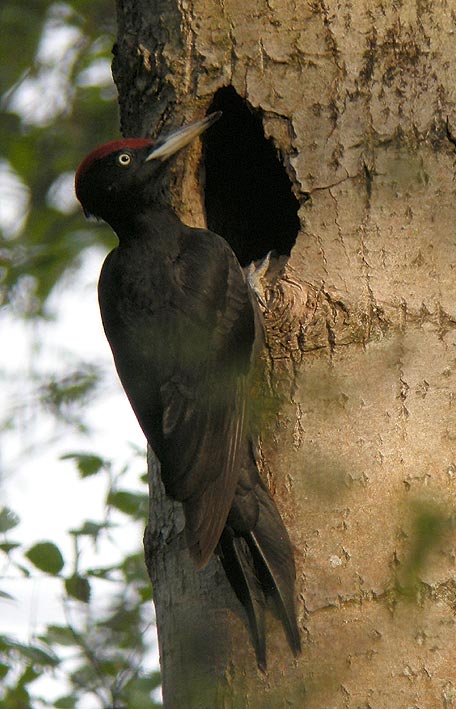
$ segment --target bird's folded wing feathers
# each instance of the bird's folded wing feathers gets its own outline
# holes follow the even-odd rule
[[[232,395],[229,401],[217,401],[217,393],[200,391],[190,398],[185,396],[185,390],[169,383],[162,387],[163,410],[163,428],[162,475],[168,494],[183,503],[186,520],[186,533],[189,550],[196,565],[201,568],[208,561],[218,542],[231,506],[238,480],[245,441],[245,381],[242,377],[232,384]]]

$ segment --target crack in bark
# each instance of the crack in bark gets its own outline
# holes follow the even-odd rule
[[[339,222],[339,203],[337,197],[333,193],[332,189],[330,187],[329,193],[334,202],[335,210],[336,214],[335,215],[334,221],[337,227],[339,240],[341,244],[346,258],[348,263],[350,263],[350,259],[345,242],[344,237],[343,230]],[[345,288],[348,293],[348,288],[344,279]]]
[[[366,603],[377,603],[382,602],[385,600],[389,601],[392,590],[388,588],[380,592],[377,592],[373,590],[364,590],[349,596],[344,596],[338,595],[336,599],[318,607],[313,610],[306,608],[306,612],[309,617],[317,616],[322,613],[330,612],[336,610],[353,606],[360,606]]]
[[[355,179],[359,177],[360,173],[356,173],[355,175],[350,175],[345,169],[346,176],[334,182],[329,183],[325,185],[321,185],[315,186],[309,189],[306,193],[311,196],[314,192],[329,190],[347,181],[347,180],[351,180]]]

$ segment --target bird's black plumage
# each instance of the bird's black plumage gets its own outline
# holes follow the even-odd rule
[[[301,650],[294,605],[294,558],[288,534],[269,492],[258,472],[252,449],[248,401],[249,378],[261,339],[260,315],[240,265],[228,244],[219,235],[183,225],[163,199],[162,174],[168,158],[216,120],[213,115],[158,141],[135,139],[112,142],[95,150],[82,163],[76,175],[76,193],[85,211],[107,221],[117,233],[119,244],[106,258],[99,281],[99,301],[105,333],[112,349],[119,377],[146,437],[161,463],[161,474],[168,496],[182,503],[186,522],[186,538],[190,554],[198,569],[205,565],[215,550],[219,554],[229,580],[247,612],[259,666],[266,667],[264,619],[265,597],[272,596],[294,653]]]

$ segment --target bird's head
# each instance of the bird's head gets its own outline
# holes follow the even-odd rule
[[[160,167],[214,123],[220,117],[221,111],[209,115],[202,119],[179,129],[173,133],[160,137],[155,140],[150,139],[132,138],[109,142],[93,150],[83,161],[76,172],[75,185],[76,195],[82,206],[86,215],[91,215],[104,220],[114,227],[134,211],[140,209],[142,205],[153,202],[158,193],[153,184],[157,181]]]

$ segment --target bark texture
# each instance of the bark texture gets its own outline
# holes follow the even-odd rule
[[[123,133],[140,136],[203,114],[219,87],[230,85],[261,114],[266,136],[274,141],[300,202],[301,230],[281,278],[270,286],[266,317],[268,336],[267,371],[283,405],[265,427],[262,442],[264,469],[296,549],[297,585],[304,650],[299,662],[293,661],[278,621],[269,617],[269,671],[266,677],[257,672],[242,613],[215,559],[202,573],[195,573],[185,552],[180,509],[166,501],[152,469],[151,518],[146,547],[149,569],[154,586],[166,707],[373,707],[377,709],[456,706],[456,547],[453,524],[456,487],[456,206],[455,202],[456,90],[456,6],[453,2],[380,2],[261,0],[118,0],[119,39],[114,71],[120,94]],[[185,220],[202,226],[204,217],[198,179],[197,145],[177,164],[175,196]]]

